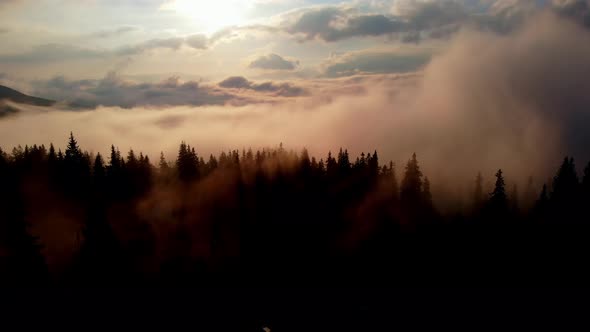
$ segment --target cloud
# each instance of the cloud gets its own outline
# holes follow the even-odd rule
[[[255,69],[274,70],[294,70],[299,64],[299,62],[294,60],[287,60],[279,55],[275,54],[270,54],[265,56],[261,56],[257,58],[249,64],[249,68]]]
[[[5,6],[11,5],[18,4],[23,2],[23,0],[0,0],[0,8],[4,7]]]
[[[443,33],[437,33],[438,29],[447,31],[458,30],[458,25],[467,22],[471,14],[466,6],[454,1],[395,1],[398,7],[393,10],[394,14],[372,13],[365,13],[349,7],[341,6],[314,7],[292,12],[285,15],[282,24],[284,31],[297,36],[302,40],[310,40],[317,39],[329,42],[334,42],[355,37],[388,36],[392,38],[401,36],[402,41],[417,42],[421,40],[421,34],[430,35],[441,37]]]
[[[458,35],[447,52],[436,58],[427,66],[420,90],[406,107],[415,114],[416,122],[424,121],[422,125],[405,125],[413,130],[418,130],[412,144],[406,139],[407,144],[414,145],[421,141],[423,148],[432,160],[444,160],[445,156],[458,156],[472,168],[481,168],[490,174],[489,165],[506,168],[517,177],[525,178],[532,168],[541,169],[545,174],[532,174],[544,180],[549,172],[553,172],[561,155],[569,154],[577,156],[586,162],[588,157],[587,148],[590,144],[590,135],[587,126],[590,115],[587,107],[590,97],[586,92],[590,87],[590,63],[586,60],[590,55],[590,32],[568,20],[561,19],[549,12],[528,19],[522,29],[510,35],[502,35],[472,31],[464,31]],[[451,170],[441,168],[440,173],[453,174]],[[543,144],[543,151],[539,151],[538,144]]]
[[[116,54],[121,55],[134,55],[144,53],[151,50],[158,49],[166,49],[177,50],[181,48],[185,42],[184,38],[174,37],[175,38],[153,39],[135,45],[124,47],[116,51]]]
[[[168,49],[173,51],[177,51],[184,46],[195,49],[206,49],[210,46],[211,42],[209,38],[202,34],[196,34],[185,37],[158,38],[149,40],[136,44],[122,47],[113,51],[114,54],[127,56],[132,55],[136,55],[159,49]]]
[[[188,46],[193,48],[196,49],[207,49],[210,42],[208,38],[205,35],[201,34],[196,34],[198,35],[193,35],[186,38],[185,42]]]
[[[240,76],[233,76],[235,77],[230,77],[226,79],[219,83],[220,88],[221,87],[227,88],[244,89],[249,89],[253,83],[249,81],[244,77]]]
[[[322,71],[324,76],[331,77],[347,76],[368,73],[401,73],[417,71],[425,65],[431,59],[431,54],[425,51],[419,52],[401,52],[398,50],[391,51],[383,50],[364,50],[366,51],[350,52],[334,55],[322,64]]]
[[[15,115],[21,111],[19,107],[15,104],[4,100],[0,100],[0,119],[1,119],[5,117]]]
[[[306,90],[289,82],[272,82],[254,83],[242,77],[232,77],[216,85],[200,83],[195,81],[183,81],[178,77],[171,77],[165,80],[154,83],[136,82],[122,78],[115,72],[110,72],[102,79],[69,80],[61,75],[48,80],[32,82],[32,87],[26,90],[37,96],[42,96],[56,100],[66,109],[95,109],[101,106],[108,107],[134,108],[139,107],[201,106],[212,105],[241,105],[263,103],[274,103],[283,98],[302,96],[306,94]]]
[[[330,6],[306,8],[290,12],[284,15],[281,25],[282,31],[295,36],[301,41],[312,40],[322,40],[328,42],[335,42],[356,37],[372,37],[385,36],[389,38],[399,38],[405,42],[418,42],[423,39],[422,34],[426,37],[440,38],[452,31],[457,31],[461,24],[467,22],[468,10],[462,5],[453,1],[408,1],[402,10],[398,9],[394,15],[379,13],[367,13],[345,6]]]
[[[402,41],[416,43],[428,38],[447,38],[466,26],[473,29],[489,30],[504,34],[517,30],[527,19],[541,11],[548,10],[579,22],[590,27],[590,6],[586,0],[557,0],[549,1],[521,0],[499,0],[482,2],[441,0],[398,0],[393,3],[390,13],[374,12],[364,12],[346,5],[335,5],[303,8],[283,14],[280,26],[281,30],[298,38],[302,41],[311,40],[319,40],[333,42],[356,37],[386,36],[390,38],[398,38]]]
[[[113,49],[107,49],[91,48],[67,44],[54,43],[38,45],[25,52],[8,54],[0,54],[0,62],[11,63],[42,63],[61,62],[69,60],[88,60],[100,58],[105,59],[116,57],[123,57],[139,55],[160,49],[167,49],[173,51],[177,51],[184,46],[195,49],[207,49],[210,45],[210,40],[203,35],[199,34],[186,37],[158,38]],[[115,30],[98,32],[91,35],[92,38],[108,38],[115,35],[133,31],[135,28],[125,27]]]
[[[552,3],[554,9],[556,13],[563,16],[575,19],[577,21],[587,27],[590,27],[590,2],[583,0],[553,0]]]
[[[125,108],[148,106],[152,107],[159,106],[192,105],[196,106],[207,105],[221,105],[232,100],[237,101],[238,97],[233,96],[213,87],[201,85],[195,81],[182,82],[177,76],[158,83],[136,83],[122,79],[116,73],[111,72],[103,80],[68,80],[63,77],[56,77],[47,81],[39,81],[34,84],[35,94],[53,98],[71,107],[78,108],[95,108],[99,106],[115,106]]]
[[[175,51],[184,46],[191,48],[200,50],[208,48],[221,37],[214,36],[210,38],[203,34],[195,34],[184,37],[161,38],[148,40],[144,42],[129,46],[123,47],[115,51],[116,54],[121,55],[134,55],[148,52],[157,49],[169,49]]]
[[[338,7],[323,7],[319,8],[311,8],[292,13],[287,18],[282,24],[288,33],[302,35],[304,40],[320,39],[331,42],[353,37],[364,36],[378,36],[397,32],[403,30],[404,23],[381,15],[359,15],[355,10]]]
[[[115,29],[105,30],[98,31],[91,34],[90,33],[90,37],[95,38],[109,38],[116,37],[133,32],[138,30],[138,28],[137,27],[129,26],[123,26]]]
[[[424,2],[416,3],[415,7],[406,12],[403,17],[409,21],[412,29],[419,31],[423,30],[436,29],[463,21],[469,17],[468,10],[465,6],[453,1],[433,1],[429,2]]]
[[[53,43],[35,46],[29,51],[21,53],[7,54],[0,54],[0,62],[9,63],[34,63],[57,62],[69,60],[90,59],[103,58],[108,56],[109,52],[99,49],[94,49],[62,44]]]
[[[232,89],[242,89],[256,91],[256,92],[271,93],[275,96],[290,97],[303,96],[308,92],[303,88],[288,82],[284,82],[280,83],[272,82],[254,83],[241,76],[235,76],[233,77],[229,77],[218,84],[220,87]]]

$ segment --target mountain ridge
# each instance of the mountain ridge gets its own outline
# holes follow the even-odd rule
[[[16,90],[0,84],[0,100],[7,100],[11,101],[15,103],[31,105],[38,106],[52,106],[57,102],[52,100],[27,95]]]

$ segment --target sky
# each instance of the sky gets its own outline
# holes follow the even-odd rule
[[[471,175],[503,167],[522,177],[534,169],[555,169],[564,154],[574,155],[585,164],[590,144],[588,93],[590,86],[590,3],[586,0],[370,0],[366,1],[272,0],[0,0],[0,83],[29,94],[59,101],[51,108],[14,105],[20,112],[0,115],[0,146],[8,152],[14,145],[53,143],[61,147],[72,130],[84,148],[103,153],[113,144],[157,155],[162,151],[172,158],[179,142],[186,139],[204,155],[234,148],[274,146],[282,142],[296,150],[305,147],[320,158],[326,151],[346,147],[354,154],[378,149],[384,159],[402,163],[415,151],[427,170],[443,179]]]
[[[408,72],[420,69],[432,56],[444,49],[449,38],[464,26],[504,33],[509,32],[536,9],[548,6],[559,8],[580,7],[571,0],[557,1],[548,5],[540,1],[496,0],[377,0],[344,2],[332,0],[220,0],[213,1],[183,0],[1,0],[0,40],[3,45],[0,60],[3,75],[18,80],[46,80],[57,77],[65,77],[71,80],[100,79],[113,72],[120,76],[139,81],[161,80],[178,76],[186,80],[218,81],[231,76],[242,76],[252,79],[284,79],[347,76],[356,73]]]
[[[383,1],[348,2],[297,0],[219,0],[215,1],[173,0],[94,1],[64,0],[3,0],[2,4],[0,38],[4,46],[0,59],[4,74],[18,79],[39,80],[60,76],[76,79],[102,78],[109,72],[140,80],[164,79],[175,73],[187,79],[212,81],[238,75],[254,78],[292,78],[348,75],[354,71],[383,72],[416,70],[441,46],[435,42],[419,45],[419,35],[444,34],[455,25],[462,8],[451,8],[456,5],[402,1],[393,2]],[[429,24],[427,15],[440,15]],[[394,60],[383,60],[385,54],[396,56]],[[363,63],[374,59],[374,64]]]

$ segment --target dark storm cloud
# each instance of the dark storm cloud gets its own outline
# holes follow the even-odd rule
[[[276,70],[293,70],[299,65],[298,61],[294,61],[288,60],[276,54],[271,54],[264,56],[260,56],[250,63],[249,68],[255,69]]]
[[[217,84],[221,87],[231,89],[242,89],[265,93],[271,93],[276,96],[287,97],[293,97],[306,95],[307,91],[303,88],[287,82],[280,82],[282,83],[272,82],[254,83],[241,76],[233,76],[235,77],[230,77]]]

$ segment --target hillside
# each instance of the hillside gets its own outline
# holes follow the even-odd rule
[[[13,89],[0,85],[0,100],[8,100],[16,103],[32,105],[39,106],[51,106],[55,104],[55,101],[50,100],[36,97],[29,96],[22,93]]]

